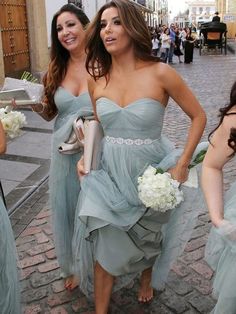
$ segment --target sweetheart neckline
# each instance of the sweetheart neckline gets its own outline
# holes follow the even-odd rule
[[[62,86],[59,86],[59,88],[63,89],[66,93],[70,95],[74,98],[78,98],[86,94],[88,94],[88,91],[85,91],[80,94],[77,96],[76,96],[71,92],[69,90]]]
[[[102,96],[98,98],[97,97],[96,102],[102,99],[104,99],[108,100],[117,106],[118,108],[123,109],[129,108],[130,106],[134,105],[140,101],[145,100],[149,100],[153,101],[157,103],[164,109],[165,109],[165,106],[159,101],[153,98],[149,97],[147,97],[139,98],[129,103],[125,106],[123,107],[118,104],[113,100],[107,97],[103,96]]]

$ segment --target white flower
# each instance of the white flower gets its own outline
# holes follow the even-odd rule
[[[25,124],[26,126],[26,118],[24,114],[16,111],[9,111],[6,109],[1,108],[0,111],[0,119],[2,123],[5,133],[11,138],[13,138],[19,135],[20,133],[20,128],[22,128]]]
[[[157,173],[157,169],[151,166],[149,166],[145,171],[142,176],[138,178],[138,193],[140,199],[146,207],[150,207],[156,211],[165,212],[170,209],[174,208],[184,200],[183,193],[179,188],[179,182],[171,178],[171,176],[168,172],[162,173]]]

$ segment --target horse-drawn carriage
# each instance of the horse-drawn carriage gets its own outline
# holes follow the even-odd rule
[[[217,22],[208,22],[210,23],[205,23],[201,25],[200,33],[199,34],[200,38],[199,43],[199,52],[200,56],[202,54],[202,50],[207,51],[212,50],[210,49],[220,50],[221,54],[223,53],[227,54],[227,36],[226,38],[227,31],[227,26],[225,23]]]

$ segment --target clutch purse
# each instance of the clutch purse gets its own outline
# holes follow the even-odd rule
[[[9,97],[11,97],[7,100],[5,95],[5,98],[0,103],[1,106],[11,105],[11,99],[14,98],[16,99],[16,104],[20,104],[18,105],[23,106],[25,105],[26,107],[33,103],[40,103],[44,95],[44,86],[41,84],[36,83],[28,81],[24,79],[17,79],[9,77],[5,77],[4,84],[2,90],[3,94],[9,92]],[[11,96],[10,92],[12,92],[13,93]],[[14,92],[16,95],[14,96]]]
[[[88,173],[92,170],[96,170],[99,168],[100,158],[101,160],[102,142],[103,136],[104,136],[102,127],[100,123],[98,121],[94,120],[85,120],[84,127],[84,169],[86,173]]]
[[[78,153],[82,151],[84,146],[84,119],[80,117],[73,122],[73,123],[71,132],[68,139],[59,145],[58,150],[61,154],[65,154],[67,155],[74,154]]]
[[[89,117],[78,117],[73,123],[72,130],[69,138],[58,147],[58,151],[62,154],[74,154],[80,152],[84,149],[84,164],[85,172],[89,173],[92,170],[98,169],[99,164],[101,156],[101,150],[103,135],[103,130],[101,125],[98,121],[94,120],[93,116]]]

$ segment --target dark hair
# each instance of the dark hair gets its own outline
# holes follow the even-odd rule
[[[54,112],[57,110],[54,102],[54,95],[58,87],[62,81],[65,76],[67,68],[68,61],[70,56],[68,51],[63,47],[58,39],[57,24],[57,20],[60,15],[65,12],[69,12],[74,14],[80,22],[84,28],[89,24],[89,20],[85,13],[79,8],[75,4],[70,3],[62,6],[55,14],[53,17],[51,25],[51,43],[50,60],[49,67],[47,72],[43,78],[43,82],[45,87],[45,100],[48,104],[52,112]]]
[[[229,115],[228,111],[234,106],[236,105],[236,81],[235,81],[231,89],[230,96],[230,102],[224,107],[219,109],[220,113],[219,115],[220,119],[219,123],[217,126],[209,135],[208,137],[209,141],[211,136],[219,127],[222,123],[225,116]],[[236,128],[231,128],[230,133],[230,135],[228,141],[228,146],[233,149],[233,153],[228,157],[232,157],[236,152]]]
[[[121,23],[133,42],[134,52],[136,58],[145,61],[159,61],[159,58],[152,56],[152,46],[150,33],[140,10],[134,2],[125,0],[112,0],[102,6],[88,28],[86,50],[87,53],[86,68],[89,74],[94,77],[95,80],[100,77],[108,75],[111,65],[111,56],[106,50],[100,37],[100,32],[101,28],[100,24],[101,16],[105,10],[112,7],[117,8]]]

